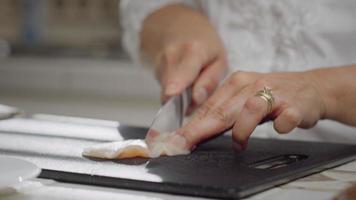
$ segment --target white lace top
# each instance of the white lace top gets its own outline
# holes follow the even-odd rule
[[[196,9],[208,16],[220,34],[227,49],[230,68],[235,69],[261,71],[300,70],[307,68],[355,63],[356,59],[356,0],[310,0],[306,1],[294,0],[193,0],[153,0],[149,1],[133,0],[122,0],[120,7],[123,31],[123,43],[130,56],[137,62],[139,58],[139,34],[142,22],[148,14],[165,5],[175,3],[183,3]]]
[[[356,0],[310,0],[306,1],[298,0],[181,0],[153,0],[149,1],[133,0],[121,0],[120,8],[123,31],[123,44],[134,61],[139,62],[139,47],[140,41],[139,34],[142,22],[148,14],[165,5],[173,3],[182,3],[192,7],[205,14],[211,21],[218,31],[224,43],[228,53],[229,67],[231,71],[238,70],[267,72],[272,71],[299,71],[318,67],[335,66],[356,63]],[[331,127],[330,123],[321,122],[314,130],[321,133],[316,139],[331,137],[333,141],[339,141],[335,136],[335,131],[339,132],[341,126],[347,137],[354,135],[356,143],[356,128],[346,128],[335,123]],[[340,140],[346,140],[343,135]],[[329,136],[324,132],[331,132]]]

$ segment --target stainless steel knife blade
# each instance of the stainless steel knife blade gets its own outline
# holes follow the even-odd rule
[[[151,132],[160,133],[158,134],[170,133],[176,130],[182,126],[184,117],[188,107],[190,105],[191,99],[191,89],[189,88],[179,95],[175,96],[171,98],[160,108],[155,117],[147,133]]]

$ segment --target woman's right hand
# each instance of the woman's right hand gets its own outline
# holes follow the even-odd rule
[[[141,34],[141,47],[144,54],[155,67],[156,76],[160,83],[161,87],[161,99],[163,103],[172,96],[177,95],[184,91],[187,87],[192,86],[192,104],[189,110],[191,111],[203,103],[214,91],[218,86],[220,81],[224,76],[226,72],[227,66],[225,50],[221,41],[216,31],[207,18],[197,11],[182,5],[169,5],[160,9],[148,16],[144,22]]]

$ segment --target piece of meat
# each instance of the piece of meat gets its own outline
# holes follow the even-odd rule
[[[152,158],[161,156],[166,155],[170,156],[188,154],[190,153],[186,140],[183,136],[173,133],[162,134],[150,133],[146,136],[146,140],[136,139],[127,140],[108,143],[98,144],[84,149],[83,154],[85,156],[100,158],[109,159],[120,159],[136,157]]]
[[[104,143],[91,146],[92,147],[85,148],[82,154],[85,156],[100,158],[109,159],[119,159],[135,157],[149,157],[149,154],[147,145],[145,141],[138,139],[134,139],[136,140],[115,141],[117,142]]]

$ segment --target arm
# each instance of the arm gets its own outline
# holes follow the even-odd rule
[[[324,118],[335,120],[346,124],[356,126],[356,64],[350,66],[313,70],[309,72],[315,79],[318,86],[319,86],[323,96],[324,96],[325,105],[326,105]]]

